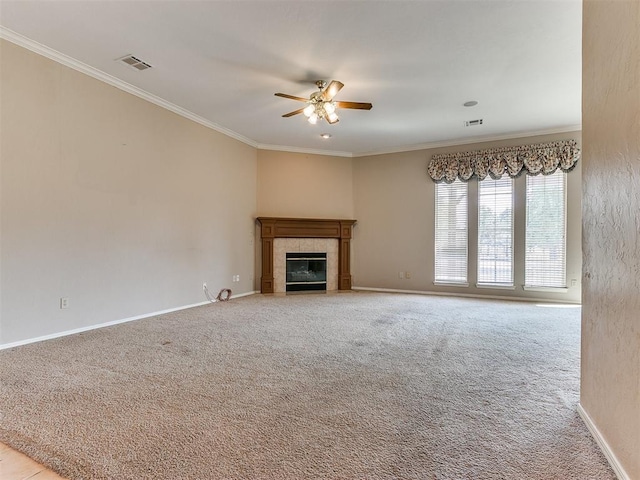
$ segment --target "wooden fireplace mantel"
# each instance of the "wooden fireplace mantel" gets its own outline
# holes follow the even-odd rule
[[[278,217],[258,217],[257,221],[261,223],[262,258],[261,293],[274,293],[273,245],[275,238],[337,238],[339,242],[338,269],[338,290],[351,290],[350,259],[350,241],[352,237],[352,228],[357,220],[337,219],[282,218]]]

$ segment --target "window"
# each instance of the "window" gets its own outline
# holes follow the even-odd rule
[[[553,287],[562,288],[566,287],[566,174],[559,170],[551,175],[526,176],[526,225],[525,268],[525,287]]]
[[[510,177],[504,176],[498,180],[487,178],[478,184],[478,247],[477,278],[478,285],[497,286],[513,286],[513,225],[514,221],[513,204],[513,181]]]
[[[456,179],[455,183],[449,184],[441,183],[436,185],[435,214],[436,218],[435,233],[435,283],[466,284],[467,280],[468,245],[468,185]]]

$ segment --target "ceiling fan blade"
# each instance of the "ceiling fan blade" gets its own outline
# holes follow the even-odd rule
[[[322,99],[325,101],[331,101],[334,96],[344,87],[344,84],[336,80],[332,80],[322,93]]]
[[[286,114],[282,115],[282,117],[290,117],[299,114],[303,112],[304,108],[300,109],[290,112]]]
[[[358,109],[368,110],[372,109],[372,103],[356,102],[340,101],[336,101],[335,103],[337,108]]]
[[[273,95],[281,97],[295,100],[300,101],[307,102],[309,99],[304,98],[290,95],[282,93],[276,93]]]

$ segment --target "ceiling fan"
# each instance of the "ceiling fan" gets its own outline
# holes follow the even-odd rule
[[[318,120],[325,119],[330,125],[338,122],[339,118],[336,112],[336,108],[343,108],[369,110],[373,107],[371,103],[340,101],[334,101],[333,98],[344,86],[340,81],[333,80],[327,85],[326,81],[319,80],[315,83],[319,91],[312,93],[308,99],[281,93],[274,93],[277,96],[307,103],[306,107],[281,115],[284,117],[290,117],[302,113],[307,117],[309,123],[316,124]]]

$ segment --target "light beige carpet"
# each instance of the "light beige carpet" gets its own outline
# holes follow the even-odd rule
[[[580,309],[541,308],[529,303],[486,301],[424,296],[355,292],[342,294],[247,297],[0,352],[0,439],[71,479],[609,479],[615,478],[576,412],[579,383]]]

